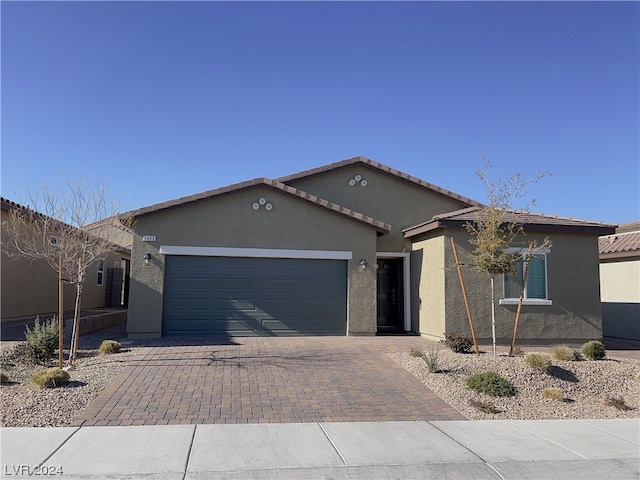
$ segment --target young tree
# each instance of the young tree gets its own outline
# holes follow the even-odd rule
[[[103,183],[89,184],[82,182],[68,181],[65,193],[55,193],[45,185],[40,190],[29,193],[30,204],[29,208],[18,206],[10,210],[7,220],[2,225],[3,232],[2,245],[5,252],[9,257],[46,261],[59,275],[60,280],[75,286],[76,293],[74,309],[72,335],[68,361],[68,365],[73,365],[77,357],[82,291],[88,269],[114,248],[113,244],[105,239],[87,232],[84,227],[102,219],[119,214],[117,204],[111,200]],[[63,357],[63,319],[60,317],[60,363]]]
[[[496,357],[495,302],[495,275],[515,273],[515,265],[522,257],[522,253],[515,253],[509,250],[514,243],[517,237],[524,235],[524,222],[530,205],[536,204],[533,200],[528,207],[517,210],[512,209],[515,202],[526,196],[528,186],[551,174],[542,172],[529,179],[525,179],[519,174],[511,174],[507,181],[499,180],[490,180],[489,175],[491,165],[483,151],[483,169],[476,173],[485,186],[489,203],[477,211],[475,221],[466,224],[467,231],[472,235],[471,243],[475,246],[474,255],[474,264],[478,270],[488,273],[490,277],[491,293],[491,314],[493,353]],[[536,242],[532,240],[529,244],[529,257],[536,247]],[[545,247],[551,246],[549,240],[545,239]],[[522,302],[521,294],[518,311]],[[527,266],[530,258],[526,258]]]

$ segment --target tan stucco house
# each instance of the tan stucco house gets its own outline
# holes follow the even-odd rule
[[[58,274],[43,260],[30,260],[22,258],[9,257],[3,247],[0,259],[1,288],[0,309],[2,321],[27,318],[33,318],[37,315],[44,316],[55,315],[58,311]],[[90,267],[83,288],[82,309],[101,308],[107,306],[120,306],[122,295],[118,290],[121,286],[117,278],[123,278],[123,274],[116,278],[112,277],[123,271],[130,258],[130,248],[114,244],[114,248],[97,263]],[[25,207],[0,196],[1,220],[3,225],[10,211],[15,208],[26,209]],[[73,310],[76,293],[74,285],[64,285],[64,300],[65,310]]]
[[[603,326],[603,335],[608,337],[635,344],[640,344],[640,221],[619,225],[614,234],[600,237],[599,244],[601,291]]]
[[[131,338],[149,338],[167,335],[373,335],[388,332],[414,332],[440,339],[446,331],[469,332],[449,238],[453,237],[462,255],[472,249],[464,226],[480,203],[363,157],[357,157],[273,180],[260,178],[129,212],[134,221],[128,331]],[[537,276],[528,291],[520,327],[520,338],[539,341],[580,341],[602,336],[598,276],[598,235],[613,233],[611,225],[532,214],[524,227],[528,235],[553,238],[551,250],[537,253]],[[470,293],[479,338],[490,338],[488,278],[466,267]],[[518,283],[517,277],[500,281],[499,337],[510,338],[515,307],[512,293]]]

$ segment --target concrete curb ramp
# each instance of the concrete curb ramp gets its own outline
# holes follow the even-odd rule
[[[30,428],[6,428],[2,430],[2,478],[25,478],[30,474],[65,479],[152,479],[179,480],[212,479],[387,479],[537,479],[560,478],[564,480],[606,478],[639,479],[640,424],[638,419],[624,420],[472,421],[261,424]]]

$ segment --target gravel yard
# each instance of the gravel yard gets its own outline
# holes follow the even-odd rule
[[[510,357],[504,354],[494,358],[492,353],[481,353],[480,358],[474,354],[457,354],[447,349],[439,349],[438,353],[440,373],[429,373],[424,360],[407,352],[389,354],[392,358],[415,376],[448,403],[470,419],[548,419],[635,418],[639,417],[640,381],[637,377],[640,371],[640,361],[636,359],[609,357],[598,361],[559,361],[554,359],[550,373],[538,373],[525,364],[522,356]],[[466,386],[466,378],[470,375],[492,370],[510,381],[518,389],[515,397],[496,397],[475,393]],[[560,388],[566,396],[565,401],[543,398],[542,391],[550,387]],[[469,403],[473,400],[492,403],[499,413],[483,413]],[[606,397],[620,397],[630,409],[623,411],[605,404]]]
[[[80,349],[77,363],[73,370],[68,371],[72,379],[66,384],[55,389],[39,388],[31,383],[30,377],[36,372],[50,366],[57,366],[57,359],[52,360],[47,366],[25,364],[16,356],[21,344],[15,344],[3,350],[0,356],[0,367],[9,375],[10,383],[3,384],[0,390],[0,427],[33,427],[66,426],[89,404],[108,383],[116,377],[134,355],[140,351],[140,347],[125,348],[119,353],[111,355],[100,355],[96,349]]]

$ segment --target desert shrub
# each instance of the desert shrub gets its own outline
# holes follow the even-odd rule
[[[632,407],[628,406],[625,402],[621,397],[606,397],[604,401],[605,405],[614,407],[618,409],[618,410],[625,411],[632,410]]]
[[[496,408],[496,407],[492,402],[475,400],[476,399],[471,399],[468,403],[479,411],[483,413],[495,414],[500,413],[500,410]]]
[[[537,371],[542,372],[547,372],[551,369],[552,365],[551,358],[547,355],[543,353],[530,353],[525,355],[524,361],[528,366]]]
[[[473,345],[472,339],[459,333],[454,332],[444,333],[445,338],[440,341],[449,348],[456,353],[469,353]]]
[[[474,374],[468,377],[466,381],[467,386],[472,390],[492,396],[512,396],[516,395],[516,388],[507,380],[496,373],[491,371]]]
[[[553,387],[548,387],[550,388],[545,388],[542,393],[543,397],[546,398],[561,401],[565,399],[565,395],[563,391],[561,389]]]
[[[581,351],[585,358],[592,360],[598,360],[603,359],[606,355],[605,345],[598,341],[591,341],[586,343],[582,346]]]
[[[526,353],[525,352],[520,346],[515,346],[514,350],[513,351],[513,356],[522,356]]]
[[[3,384],[8,383],[9,381],[9,377],[7,373],[3,371],[1,372],[0,373],[0,383]]]
[[[423,352],[422,358],[426,364],[427,368],[430,373],[436,373],[439,371],[439,367],[440,359],[438,350],[434,350],[430,348],[425,352]]]
[[[114,354],[120,351],[122,347],[120,343],[116,341],[112,340],[104,340],[101,344],[99,348],[99,352],[103,354]]]
[[[67,372],[57,367],[46,369],[38,372],[32,376],[33,383],[42,388],[53,388],[64,383],[68,381],[70,377]]]
[[[422,357],[424,353],[420,350],[414,347],[412,347],[410,353],[410,355],[411,357],[420,358]]]
[[[58,322],[55,317],[41,324],[39,318],[36,316],[33,331],[27,325],[25,334],[27,342],[25,352],[30,359],[37,363],[43,363],[50,359],[58,347],[59,332],[58,331]]]
[[[573,358],[573,352],[574,352],[571,348],[566,345],[558,345],[560,346],[555,346],[552,353],[552,357],[557,360],[562,361],[571,361]]]

